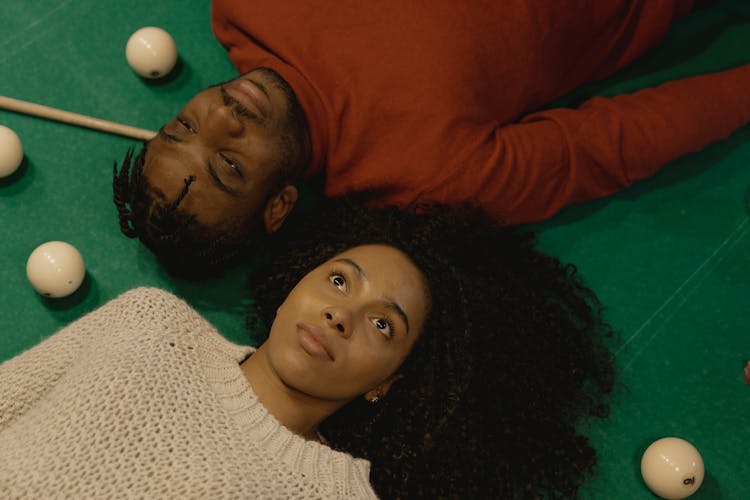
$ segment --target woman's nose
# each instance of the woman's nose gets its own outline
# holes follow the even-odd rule
[[[343,309],[335,307],[328,307],[323,312],[324,318],[326,325],[337,330],[342,337],[349,338],[352,332],[351,323],[348,313]]]

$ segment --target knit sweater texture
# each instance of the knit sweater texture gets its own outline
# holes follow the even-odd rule
[[[164,291],[142,287],[126,293],[59,331],[38,345],[0,365],[0,498],[278,498],[282,499],[375,498],[369,482],[369,462],[304,439],[284,428],[259,402],[239,365],[254,349],[230,343],[185,302]]]
[[[539,109],[585,83],[600,80],[621,69],[661,41],[674,21],[692,10],[693,0],[458,1],[454,0],[400,1],[212,0],[212,29],[241,74],[261,66],[272,68],[292,86],[308,118],[314,156],[308,174],[324,173],[324,190],[329,197],[356,193],[374,205],[395,204],[403,207],[435,202],[454,205],[472,201],[507,223],[524,223],[548,218],[566,205],[608,195],[652,174],[672,160],[724,138],[750,120],[750,64],[716,73],[690,77],[614,98],[595,97],[574,108]]]

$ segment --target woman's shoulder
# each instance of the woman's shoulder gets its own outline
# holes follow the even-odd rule
[[[137,323],[162,325],[176,322],[183,323],[201,323],[205,322],[201,315],[184,300],[165,290],[152,287],[138,287],[125,292],[108,302],[92,313],[105,318],[115,318],[121,320],[126,318]]]
[[[233,343],[228,340],[205,318],[185,300],[166,290],[152,287],[139,287],[123,293],[111,302],[117,314],[122,314],[122,320],[119,324],[129,325],[129,335],[144,335],[160,341],[177,342],[185,345],[187,349],[196,351],[205,362],[211,359],[244,359],[254,348]]]
[[[66,327],[66,330],[89,332],[97,332],[95,336],[110,340],[117,337],[135,337],[150,333],[175,333],[213,330],[212,326],[193,308],[184,300],[165,290],[151,287],[138,287],[123,293],[83,316]]]
[[[110,302],[116,304],[120,307],[125,307],[130,308],[137,307],[145,311],[152,310],[164,310],[170,308],[190,307],[184,300],[166,290],[154,287],[143,286],[131,289],[122,293]]]

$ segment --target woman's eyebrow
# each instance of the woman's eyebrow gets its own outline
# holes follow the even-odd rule
[[[384,296],[382,299],[384,306],[399,316],[405,324],[407,335],[409,332],[409,322],[408,317],[402,307],[396,302],[388,297]],[[354,260],[344,257],[333,262],[343,263],[351,267],[360,280],[367,281],[367,276],[362,268]]]
[[[333,262],[344,263],[351,267],[355,272],[360,280],[364,281],[368,280],[366,275],[361,267],[354,260],[347,258],[340,258]]]
[[[385,297],[384,300],[385,307],[391,310],[396,314],[400,316],[405,325],[406,334],[408,335],[409,331],[409,323],[408,318],[406,314],[403,310],[396,302]]]

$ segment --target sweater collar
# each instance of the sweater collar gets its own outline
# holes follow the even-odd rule
[[[217,334],[212,340],[215,349],[227,355],[229,359],[225,357],[208,360],[204,367],[208,380],[224,408],[234,417],[246,435],[272,455],[277,457],[297,473],[316,479],[319,484],[331,484],[332,478],[336,486],[345,490],[336,492],[336,496],[363,498],[375,496],[369,482],[370,462],[333,449],[329,446],[302,438],[281,424],[265,407],[259,400],[241,370],[240,363],[255,351],[253,347],[241,346],[232,343]]]

